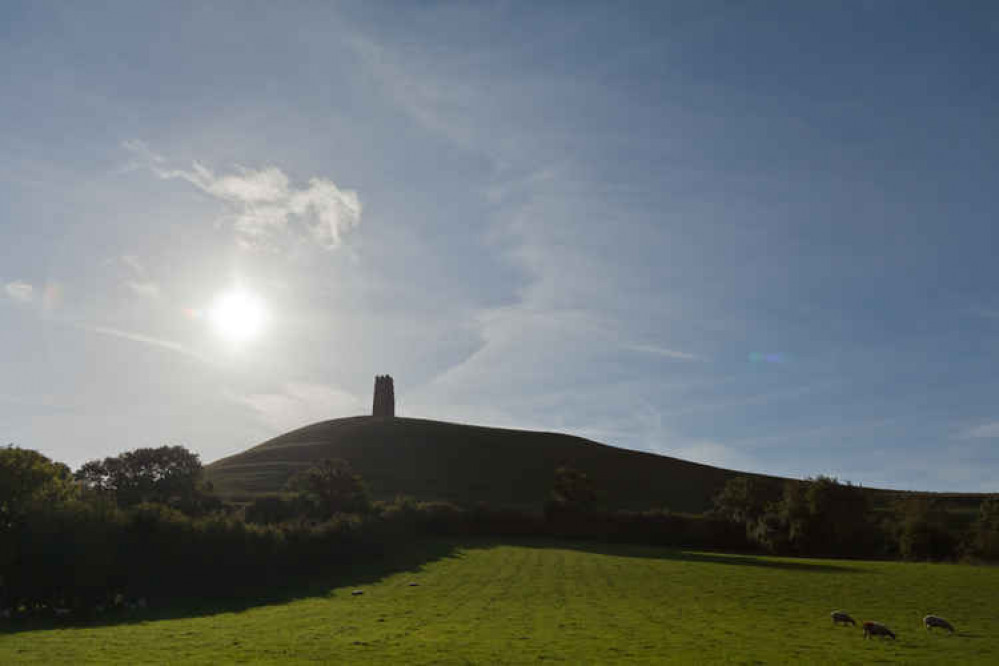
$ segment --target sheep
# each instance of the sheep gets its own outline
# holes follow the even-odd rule
[[[955,632],[953,625],[943,618],[935,615],[930,614],[925,616],[922,620],[927,631],[934,627],[945,629],[951,634]]]
[[[856,622],[850,615],[843,611],[837,610],[830,613],[834,625],[843,624],[844,626],[848,624],[856,626]]]
[[[125,606],[126,610],[132,612],[140,610],[145,610],[147,607],[147,602],[145,597],[138,597],[140,598],[129,599],[125,601]]]
[[[864,621],[863,624],[864,638],[866,639],[872,636],[888,636],[894,640],[897,636],[888,627],[878,622],[870,621]]]
[[[362,590],[355,590],[351,592],[352,596],[359,596],[364,594],[364,591]]]

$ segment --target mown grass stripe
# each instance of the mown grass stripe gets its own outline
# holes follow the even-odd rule
[[[967,566],[732,557],[669,550],[546,541],[504,544],[472,542],[414,571],[402,571],[363,585],[364,596],[349,595],[357,585],[343,585],[322,596],[213,615],[157,619],[153,609],[149,621],[98,627],[55,628],[0,634],[0,663],[185,663],[525,663],[543,661],[570,663],[835,663],[999,664],[999,617],[993,612],[994,594],[999,587],[999,569]],[[860,628],[833,627],[828,612],[841,606],[856,617],[883,620],[898,633],[898,641],[862,640]],[[921,615],[933,611],[949,618],[958,628],[957,635],[929,634],[920,626]]]

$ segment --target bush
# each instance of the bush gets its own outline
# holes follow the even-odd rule
[[[948,514],[936,499],[915,496],[898,500],[894,508],[895,518],[893,526],[897,551],[902,558],[910,560],[939,560],[956,558],[959,536],[951,531],[948,525]]]

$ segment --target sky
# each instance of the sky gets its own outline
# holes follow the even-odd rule
[[[698,2],[532,3],[3,2],[0,14],[0,439],[72,465],[139,447],[181,444],[211,462],[313,421],[369,413],[375,374],[394,376],[398,415],[569,433],[618,446],[742,470],[801,478],[823,474],[868,486],[949,491],[999,491],[999,77],[999,7],[992,2]]]

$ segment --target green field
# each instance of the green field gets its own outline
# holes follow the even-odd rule
[[[306,662],[353,663],[533,663],[543,661],[574,663],[904,663],[999,664],[999,619],[994,600],[999,587],[999,569],[954,565],[793,559],[726,555],[640,547],[549,541],[473,542],[446,545],[445,554],[414,569],[378,575],[376,569],[360,570],[323,594],[280,603],[200,615],[150,609],[145,618],[115,625],[32,629],[0,634],[0,663],[273,663]],[[863,640],[861,629],[833,627],[828,612],[842,608],[860,619],[882,620],[896,631],[899,640]],[[928,611],[950,618],[959,631],[954,636],[926,633],[919,620]],[[350,595],[355,587],[365,590],[362,596]]]

